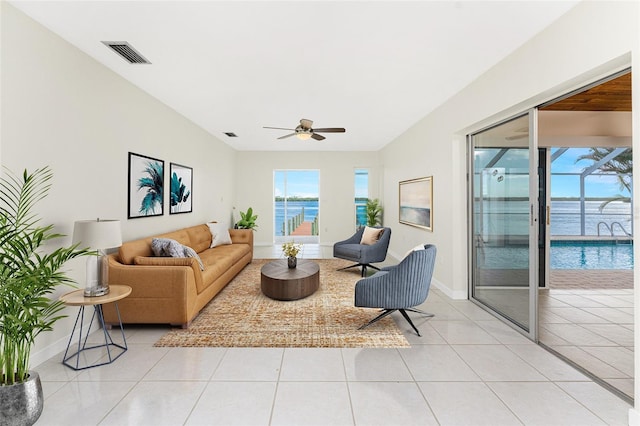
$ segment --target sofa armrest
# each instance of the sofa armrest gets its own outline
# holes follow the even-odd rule
[[[110,255],[108,260],[109,266],[109,284],[132,286],[132,297],[171,297],[184,298],[189,303],[195,303],[196,289],[196,272],[200,273],[199,267],[185,266],[141,265],[127,265],[120,263],[115,255]]]
[[[134,265],[140,266],[169,267],[189,267],[193,270],[193,274],[197,289],[203,288],[202,275],[198,261],[195,258],[187,257],[182,258],[178,257],[154,257],[136,256],[134,259]]]
[[[229,233],[233,244],[248,244],[253,251],[253,230],[249,229],[229,229]]]

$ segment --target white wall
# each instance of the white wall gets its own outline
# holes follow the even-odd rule
[[[236,176],[236,221],[239,217],[239,210],[244,211],[250,206],[258,216],[258,229],[255,235],[255,245],[269,245],[273,243],[274,229],[273,188],[273,171],[279,169],[311,169],[320,171],[320,189],[319,212],[320,244],[331,245],[337,241],[345,239],[355,232],[354,189],[354,171],[358,168],[369,168],[369,198],[380,198],[380,179],[378,154],[374,152],[237,152],[238,166]],[[395,204],[389,204],[393,209]]]
[[[637,2],[583,2],[411,128],[381,151],[382,167],[384,171],[384,199],[387,205],[393,200],[397,200],[397,185],[399,180],[434,175],[434,233],[402,225],[395,225],[390,250],[398,252],[419,243],[428,242],[436,244],[439,250],[435,278],[449,295],[456,298],[465,298],[467,294],[466,255],[467,216],[466,211],[466,158],[465,135],[472,130],[535,106],[594,80],[631,65],[631,52],[639,56]],[[391,223],[397,223],[397,211],[388,209],[394,217],[387,216]],[[635,85],[634,98],[640,93]]]
[[[124,241],[197,224],[217,217],[228,223],[234,195],[232,182],[235,171],[235,151],[174,111],[129,83],[6,3],[1,1],[1,102],[0,159],[3,165],[16,172],[49,165],[54,173],[53,186],[49,196],[37,207],[44,224],[54,223],[57,231],[68,235],[60,244],[69,244],[75,220],[100,218],[121,219]],[[129,151],[165,160],[166,180],[170,161],[193,168],[193,213],[170,215],[166,193],[163,216],[127,220],[127,180]],[[68,318],[56,324],[53,332],[41,334],[32,357],[35,363],[54,355],[71,330],[72,320]],[[84,260],[79,260],[69,265],[70,275],[84,286]],[[77,308],[67,309],[67,313],[75,318]],[[54,297],[71,289],[63,288]]]
[[[465,135],[488,124],[526,110],[630,66],[636,70],[632,75],[633,119],[633,132],[632,143],[634,152],[640,152],[640,71],[640,6],[639,2],[582,2],[557,21],[411,128],[381,151],[384,197],[387,205],[397,198],[397,181],[427,175],[434,175],[434,233],[421,231],[414,228],[396,225],[391,243],[391,251],[422,242],[435,243],[439,249],[434,277],[442,289],[452,297],[465,298],[467,294],[466,253],[467,248],[466,179],[466,148]],[[640,291],[635,291],[635,369],[640,372]],[[629,425],[640,425],[640,412],[635,408],[629,412]],[[640,229],[640,206],[637,202],[634,208],[634,229]],[[640,198],[640,173],[634,176],[634,198]],[[634,288],[639,288],[640,268],[634,268]],[[636,265],[640,265],[640,248],[635,244],[634,260]],[[640,380],[635,380],[635,395],[640,395]],[[388,217],[389,223],[397,223],[397,217]],[[386,209],[393,215],[394,209]]]

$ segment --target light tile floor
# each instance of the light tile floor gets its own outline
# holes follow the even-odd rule
[[[76,372],[61,364],[62,353],[36,367],[42,379],[46,399],[44,411],[37,425],[401,425],[627,425],[629,405],[558,358],[536,345],[470,302],[452,300],[434,289],[422,308],[436,314],[435,318],[414,317],[423,337],[415,336],[401,317],[394,317],[413,347],[400,349],[202,348],[157,348],[152,345],[169,328],[161,327],[126,327],[129,350],[113,364]],[[330,257],[323,248],[313,255],[308,248],[304,257]],[[269,249],[259,257],[279,257],[279,251]]]
[[[552,289],[539,292],[539,305],[540,319],[539,323],[540,341],[597,377],[607,382],[633,399],[634,381],[633,289]]]

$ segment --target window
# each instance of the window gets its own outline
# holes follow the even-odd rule
[[[290,239],[289,235],[295,237],[295,241],[303,243],[317,243],[319,231],[318,221],[319,217],[319,170],[275,170],[274,175],[274,216],[275,220],[274,227],[275,241],[279,242]]]
[[[366,209],[366,203],[368,199],[368,187],[369,173],[367,169],[356,169],[354,175],[355,213],[356,229],[366,225],[367,224]]]

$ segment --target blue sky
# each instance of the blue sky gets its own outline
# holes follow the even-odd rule
[[[283,196],[285,191],[285,174],[286,176],[286,189],[288,196],[309,197],[318,197],[319,193],[319,170],[278,170],[274,172],[274,188],[275,196]],[[354,172],[355,197],[368,197],[368,174],[365,169],[359,169]]]
[[[288,196],[309,197],[318,197],[319,193],[319,170],[278,170],[274,172],[274,186],[275,196],[285,196],[285,175],[286,177],[286,191]]]
[[[579,156],[589,152],[589,148],[571,148],[554,161],[551,167],[552,176],[551,181],[551,197],[578,197],[580,181],[579,174],[592,163],[588,160],[576,161]],[[317,197],[319,193],[319,170],[279,170],[274,173],[275,195],[280,196],[284,195],[284,178],[286,173],[287,183],[287,191],[289,196],[307,197]],[[621,189],[615,176],[602,176],[592,175],[586,178],[585,192],[587,197],[614,197],[618,195],[630,196],[628,191]],[[368,193],[368,176],[365,169],[354,172],[355,197],[366,197]],[[526,155],[526,150],[512,150],[502,159],[513,165],[520,162],[523,169],[528,167],[528,159]],[[480,152],[476,158],[481,167],[491,156],[496,154],[491,150]],[[558,175],[553,173],[577,173],[576,175],[566,176]],[[526,181],[523,180],[523,193],[526,193]],[[499,161],[496,167],[501,166]]]
[[[589,148],[571,148],[551,163],[551,197],[580,197],[580,173],[593,163],[589,160],[576,161],[578,157],[589,152]],[[528,149],[511,149],[495,164],[495,168],[499,169],[507,163],[512,174],[509,178],[510,185],[509,190],[512,196],[526,196],[528,191],[527,187],[528,183],[526,176],[528,172]],[[630,196],[628,191],[620,187],[617,177],[610,175],[597,175],[591,174],[585,180],[585,196],[602,198],[615,197],[621,195],[626,197]],[[476,170],[482,169],[491,161],[498,151],[495,147],[494,149],[476,149]],[[575,173],[572,175],[561,175],[557,173]],[[520,169],[521,176],[513,175]],[[557,150],[552,149],[552,153]]]
[[[579,175],[567,176],[553,175],[553,173],[580,173],[593,162],[589,160],[583,160],[576,162],[577,158],[581,155],[589,153],[589,148],[571,148],[559,157],[552,163],[551,170],[552,174],[551,187],[551,197],[572,197],[579,196],[580,180]],[[614,197],[618,195],[630,196],[629,191],[620,187],[618,180],[615,176],[607,176],[589,175],[585,181],[585,197]]]

